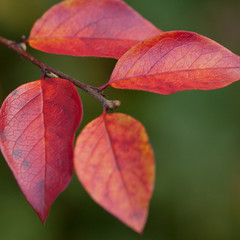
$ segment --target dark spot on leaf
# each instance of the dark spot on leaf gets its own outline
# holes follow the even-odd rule
[[[31,165],[32,164],[28,161],[23,161],[22,166],[25,168],[29,168]]]
[[[141,219],[142,217],[142,213],[140,212],[135,212],[131,214],[130,217],[130,218],[137,219]]]
[[[121,170],[121,166],[120,168],[119,164],[115,164],[116,169],[119,171]]]
[[[20,157],[22,153],[20,152],[22,151],[14,150],[12,153],[13,156]]]
[[[18,94],[18,90],[16,88],[16,90],[12,92],[12,97]]]
[[[41,180],[41,182],[40,180],[36,187],[38,190],[39,190],[43,188],[44,188],[44,184],[45,186],[44,181],[45,180]]]

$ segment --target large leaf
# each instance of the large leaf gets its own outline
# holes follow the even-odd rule
[[[73,166],[73,143],[75,131],[79,124],[82,116],[82,105],[78,94],[72,83],[62,79],[49,79],[28,83],[19,87],[8,96],[1,107],[0,118],[0,142],[1,150],[19,185],[26,198],[38,214],[42,221],[44,222],[48,214],[50,206],[57,196],[61,192],[66,188],[72,176]]]
[[[171,32],[165,32],[142,42],[132,48],[120,58],[112,74],[110,81],[106,86],[110,85],[116,88],[127,89],[132,89],[143,90],[163,94],[170,94],[182,90],[199,89],[206,90],[220,88],[240,79],[240,57],[234,54],[219,44],[207,38],[196,33],[183,31],[175,31]]]
[[[82,184],[94,200],[104,208],[130,227],[140,233],[143,229],[147,218],[149,202],[153,191],[155,168],[153,152],[149,142],[147,134],[142,124],[133,118],[124,114],[114,113],[116,114],[104,114],[87,125],[83,130],[79,136],[76,143],[74,162],[77,175]]]
[[[45,52],[57,54],[62,54],[78,56],[93,56],[118,58],[138,42],[162,32],[142,17],[125,3],[120,0],[66,0],[49,9],[35,24],[32,29],[29,39],[29,43],[32,47]]]

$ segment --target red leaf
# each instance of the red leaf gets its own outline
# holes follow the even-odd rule
[[[19,185],[27,200],[35,210],[44,223],[47,216],[50,206],[55,199],[67,186],[71,179],[73,168],[73,142],[75,132],[81,120],[82,114],[82,107],[80,98],[73,84],[63,79],[49,79],[28,83],[19,87],[8,96],[1,107],[0,118],[0,142],[1,150]]]
[[[138,42],[162,32],[154,26],[121,0],[68,0],[60,3],[54,6],[50,9],[36,22],[31,31],[29,39],[29,43],[32,47],[45,52],[57,54],[80,56],[93,56],[118,58]]]
[[[174,31],[172,32],[166,32],[146,40],[133,47],[125,54],[119,60],[112,74],[109,84],[115,88],[143,90],[163,94],[169,94],[183,90],[198,89],[207,90],[220,88],[226,86],[235,81],[240,80],[240,57],[234,54],[216,42],[198,34],[192,32],[180,31]]]
[[[133,118],[124,114],[114,113],[116,114],[104,114],[87,125],[78,137],[76,144],[74,162],[77,175],[84,187],[95,201],[131,228],[140,233],[143,229],[147,218],[149,202],[152,194],[154,182],[155,168],[153,152],[149,142],[147,134],[142,124]]]

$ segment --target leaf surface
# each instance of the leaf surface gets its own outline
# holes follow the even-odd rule
[[[76,143],[74,158],[75,170],[80,181],[91,196],[96,202],[131,228],[140,233],[143,229],[147,218],[149,203],[153,190],[155,171],[155,166],[153,152],[149,142],[147,134],[142,124],[133,118],[124,114],[115,113],[115,114],[105,114],[99,117],[87,125],[80,134]]]
[[[44,222],[48,214],[50,206],[58,195],[66,188],[71,179],[73,170],[73,143],[75,131],[80,123],[82,115],[82,104],[76,89],[72,83],[62,79],[49,79],[45,80],[40,80],[22,85],[10,94],[5,100],[1,108],[0,115],[0,144],[1,150],[19,185],[28,202],[30,203],[41,219]]]
[[[121,0],[66,0],[52,7],[36,22],[31,31],[29,39],[29,43],[32,47],[45,52],[57,54],[80,56],[93,56],[118,58],[138,42],[162,32],[154,26]]]
[[[207,38],[196,33],[183,31],[173,31],[171,32],[166,32],[150,38],[140,43],[132,48],[120,58],[116,65],[109,82],[106,86],[110,85],[116,88],[141,90],[153,92],[161,94],[170,94],[178,91],[194,89],[198,89],[207,90],[220,88],[228,85],[235,81],[240,80],[240,57],[234,54],[219,44]]]

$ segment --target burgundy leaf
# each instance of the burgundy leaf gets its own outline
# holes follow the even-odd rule
[[[49,79],[45,80],[40,80],[22,85],[10,94],[5,100],[1,108],[0,115],[0,142],[1,150],[19,185],[28,202],[31,204],[43,222],[44,222],[48,214],[50,206],[58,195],[66,188],[70,181],[72,176],[73,166],[72,162],[73,158],[73,142],[75,132],[80,123],[82,116],[82,105],[78,93],[73,84],[68,81],[61,79]]]

